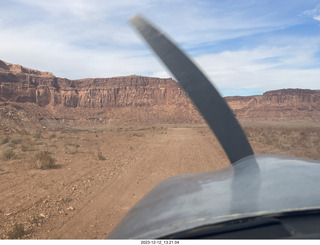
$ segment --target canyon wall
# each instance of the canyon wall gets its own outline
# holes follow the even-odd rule
[[[292,120],[299,120],[320,121],[320,90],[300,89],[283,89],[279,90],[271,91],[266,92],[262,95],[239,97],[241,96],[234,96],[225,98],[228,103],[233,110],[237,117],[244,121],[265,121],[269,120],[273,121]]]
[[[203,120],[179,84],[170,78],[165,79],[132,75],[120,77],[73,80],[55,77],[51,72],[43,72],[0,61],[0,105],[5,106],[15,103],[14,111],[17,107],[32,108],[27,114],[34,114],[36,110],[34,106],[38,106],[39,118],[51,116],[56,119],[85,120],[98,121],[106,123],[114,122],[118,124],[151,123],[203,123]],[[264,121],[299,120],[320,121],[320,91],[303,89],[283,89],[274,91],[268,91],[262,95],[248,96],[234,96],[225,98],[238,119],[242,121]]]
[[[159,105],[168,105],[172,104],[185,106],[190,104],[189,100],[178,84],[173,79],[165,79],[137,76],[136,75],[123,77],[86,79],[78,80],[71,80],[59,78],[48,72],[32,72],[33,70],[24,67],[14,69],[3,61],[0,70],[0,95],[2,99],[17,102],[28,102],[35,103],[42,107],[50,105],[55,106],[61,105],[68,108],[99,108],[122,107],[139,107]]]

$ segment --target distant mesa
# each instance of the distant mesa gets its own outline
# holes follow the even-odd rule
[[[164,123],[203,123],[203,120],[179,84],[169,77],[167,79],[134,75],[109,78],[91,78],[76,80],[72,80],[56,77],[50,72],[43,72],[18,65],[11,64],[0,60],[0,112],[4,110],[18,110],[26,112],[26,117],[30,120],[39,117],[48,121],[54,119],[59,121],[88,123],[102,122],[112,124],[141,124]],[[242,121],[266,121],[297,120],[320,121],[320,91],[305,89],[282,89],[273,91],[267,91],[263,95],[247,96],[233,96],[225,98],[236,116]],[[0,120],[5,120],[2,112]],[[3,102],[10,102],[9,104]]]
[[[36,76],[50,77],[54,77],[54,75],[52,73],[48,72],[41,72],[37,70],[24,67],[20,65],[15,64],[11,64],[0,60],[0,72],[6,72],[17,75],[18,74],[26,74]]]
[[[10,69],[8,65],[4,62],[0,60],[0,71],[9,71]]]

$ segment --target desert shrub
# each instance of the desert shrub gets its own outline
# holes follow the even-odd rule
[[[23,141],[19,138],[10,139],[12,140],[10,141],[14,144],[21,144],[21,141]]]
[[[41,131],[37,131],[33,136],[33,138],[38,139],[40,139],[42,136]]]
[[[36,150],[35,145],[37,145],[38,141],[37,142],[33,142],[29,139],[25,139],[27,140],[23,140],[21,143],[20,147],[22,152],[33,151],[35,151]]]
[[[76,154],[78,153],[78,149],[70,147],[66,147],[65,149],[65,153],[68,154],[73,154],[71,155]]]
[[[302,127],[298,128],[282,127],[277,127],[273,128],[269,127],[246,127],[245,131],[250,141],[254,141],[262,143],[267,146],[282,151],[287,154],[298,157],[308,158],[318,160],[320,159],[319,147],[320,143],[320,130],[317,128],[310,128]]]
[[[144,134],[142,133],[133,133],[132,135],[136,137],[144,137]]]
[[[49,138],[51,139],[56,138],[56,134],[54,133],[50,135]]]
[[[29,150],[28,146],[24,144],[22,144],[21,147],[21,151],[25,152]]]
[[[56,160],[51,156],[49,152],[45,151],[41,151],[37,153],[36,154],[33,160],[33,167],[39,169],[45,169],[54,168]]]
[[[9,239],[18,239],[24,236],[25,234],[25,232],[23,224],[15,224],[12,230],[7,234]]]
[[[79,152],[78,149],[80,146],[79,144],[72,144],[68,143],[70,144],[65,144],[65,153],[68,154],[75,154]]]
[[[100,149],[98,149],[98,155],[97,153],[98,159],[99,160],[106,160],[106,157],[104,157]]]
[[[5,144],[9,142],[10,141],[10,137],[8,136],[6,136],[2,138],[0,142],[0,144]]]
[[[13,149],[7,149],[2,152],[2,156],[3,160],[11,160],[15,158],[16,156],[15,151],[14,153]]]

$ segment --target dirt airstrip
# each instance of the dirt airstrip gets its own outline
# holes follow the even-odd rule
[[[166,178],[180,174],[211,171],[225,167],[229,165],[226,155],[213,135],[205,125],[158,125],[141,127],[111,127],[103,126],[91,128],[62,129],[58,131],[43,130],[31,133],[0,135],[0,239],[104,239],[131,207],[138,201],[155,185]],[[247,135],[256,153],[265,152],[319,159],[318,151],[311,148],[318,146],[320,136],[319,127],[314,125],[304,126],[298,123],[289,127],[284,124],[266,124],[244,125]],[[38,169],[34,166],[38,152],[45,152],[56,163],[48,169]]]

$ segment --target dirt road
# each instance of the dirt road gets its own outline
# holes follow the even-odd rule
[[[17,151],[17,158],[13,160],[2,162],[0,180],[1,195],[0,199],[1,225],[1,237],[6,238],[14,236],[14,231],[19,229],[17,224],[23,224],[23,231],[21,235],[17,230],[16,236],[23,238],[51,239],[62,238],[84,239],[105,238],[130,208],[150,190],[157,183],[171,176],[186,173],[200,172],[214,170],[227,166],[228,162],[226,156],[212,134],[204,127],[177,128],[171,127],[149,127],[133,128],[129,127],[120,129],[80,130],[72,132],[56,132],[54,137],[49,133],[43,133],[40,139],[32,139],[33,148],[28,151]],[[57,161],[57,169],[37,170],[31,169],[29,164],[36,149],[48,149]],[[30,136],[25,136],[20,143],[22,145],[29,140]]]
[[[228,166],[228,160],[221,147],[207,127],[203,125],[173,125],[169,126],[158,126],[111,128],[107,127],[93,128],[65,129],[58,131],[44,131],[31,134],[13,134],[0,137],[0,238],[5,239],[70,239],[102,239],[106,237],[126,213],[153,187],[162,180],[179,174],[211,171]],[[266,152],[320,160],[318,149],[320,138],[320,130],[318,126],[284,125],[275,123],[263,125],[258,124],[246,126],[246,131],[255,153]],[[44,170],[36,169],[31,166],[35,161],[36,153],[44,151],[57,161],[54,168]]]
[[[143,131],[133,134],[136,138],[126,142],[127,144],[134,143],[135,150],[128,153],[122,150],[123,156],[127,155],[127,157],[123,157],[117,167],[114,178],[105,184],[100,193],[97,193],[91,201],[86,205],[69,221],[64,224],[53,236],[60,238],[104,238],[125,213],[157,183],[166,178],[179,174],[212,170],[226,166],[226,160],[218,156],[223,155],[219,145],[214,148],[215,142],[210,142],[210,138],[204,138],[199,129],[171,128],[167,130],[153,131]],[[202,141],[208,141],[207,145]]]

